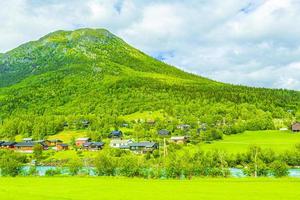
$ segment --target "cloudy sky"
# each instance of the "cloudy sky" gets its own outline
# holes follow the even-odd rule
[[[0,2],[0,52],[5,52],[29,40],[35,40],[48,33],[57,30],[71,30],[84,27],[105,28],[119,36],[132,45],[153,56],[187,71],[195,73],[216,80],[231,83],[263,87],[280,88],[286,88],[300,90],[300,0],[152,0],[9,0]]]

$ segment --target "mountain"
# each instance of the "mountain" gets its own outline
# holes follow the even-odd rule
[[[104,29],[81,29],[73,31],[58,31],[49,34],[36,41],[24,44],[6,53],[0,55],[0,118],[2,122],[0,129],[2,136],[9,137],[19,134],[34,135],[38,137],[57,133],[67,124],[73,128],[86,128],[92,131],[106,131],[110,128],[119,126],[124,116],[136,113],[151,112],[159,112],[160,116],[152,116],[159,119],[165,123],[158,123],[157,128],[167,128],[174,129],[174,123],[190,123],[194,129],[204,124],[210,129],[216,129],[228,134],[248,130],[270,129],[291,123],[299,114],[300,93],[296,91],[256,88],[226,84],[185,72],[155,59],[132,47],[121,39]],[[82,121],[89,121],[89,126],[82,125]]]

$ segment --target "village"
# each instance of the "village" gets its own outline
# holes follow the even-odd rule
[[[74,146],[59,139],[55,139],[35,140],[32,138],[23,138],[21,142],[9,141],[0,141],[0,148],[3,149],[13,150],[14,151],[24,153],[33,153],[36,146],[38,146],[41,150],[45,151],[47,150],[64,151],[73,149],[85,151],[98,151],[104,148],[106,142],[98,141],[93,141],[88,137],[82,137],[80,138],[76,138]],[[122,131],[118,130],[115,130],[110,133],[109,138],[110,139],[109,148],[113,148],[132,151],[137,154],[142,154],[151,153],[155,150],[159,149],[159,143],[155,141],[146,141],[136,142],[132,139],[124,139]],[[158,135],[163,137],[165,141],[168,138],[168,142],[172,142],[178,144],[184,144],[189,142],[189,136],[170,136],[170,131],[162,129],[158,131]]]

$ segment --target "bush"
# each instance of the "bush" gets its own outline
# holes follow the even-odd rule
[[[278,161],[274,161],[271,165],[270,167],[271,169],[271,174],[276,177],[283,177],[288,175],[289,174],[288,169],[288,167],[285,162]]]
[[[49,169],[45,172],[45,176],[51,176],[60,175],[61,174],[61,170],[57,169]]]

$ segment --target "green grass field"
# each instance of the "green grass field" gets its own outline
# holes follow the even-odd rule
[[[203,144],[201,145],[203,149],[222,149],[227,151],[231,153],[243,152],[247,150],[251,145],[257,145],[263,148],[270,148],[277,152],[282,152],[294,148],[296,144],[300,144],[300,133],[293,133],[289,131],[247,131],[241,134],[231,135],[224,135],[223,140],[217,141],[213,141],[212,144]]]
[[[274,179],[270,178],[258,179],[202,179],[179,181],[181,180],[151,180],[137,179],[115,178],[74,178],[70,177],[40,178],[27,178],[19,177],[17,178],[0,178],[0,199],[21,200],[81,200],[85,199],[94,200],[154,200],[200,200],[202,199],[209,200],[285,200],[298,199],[300,194],[300,180],[292,179]]]

